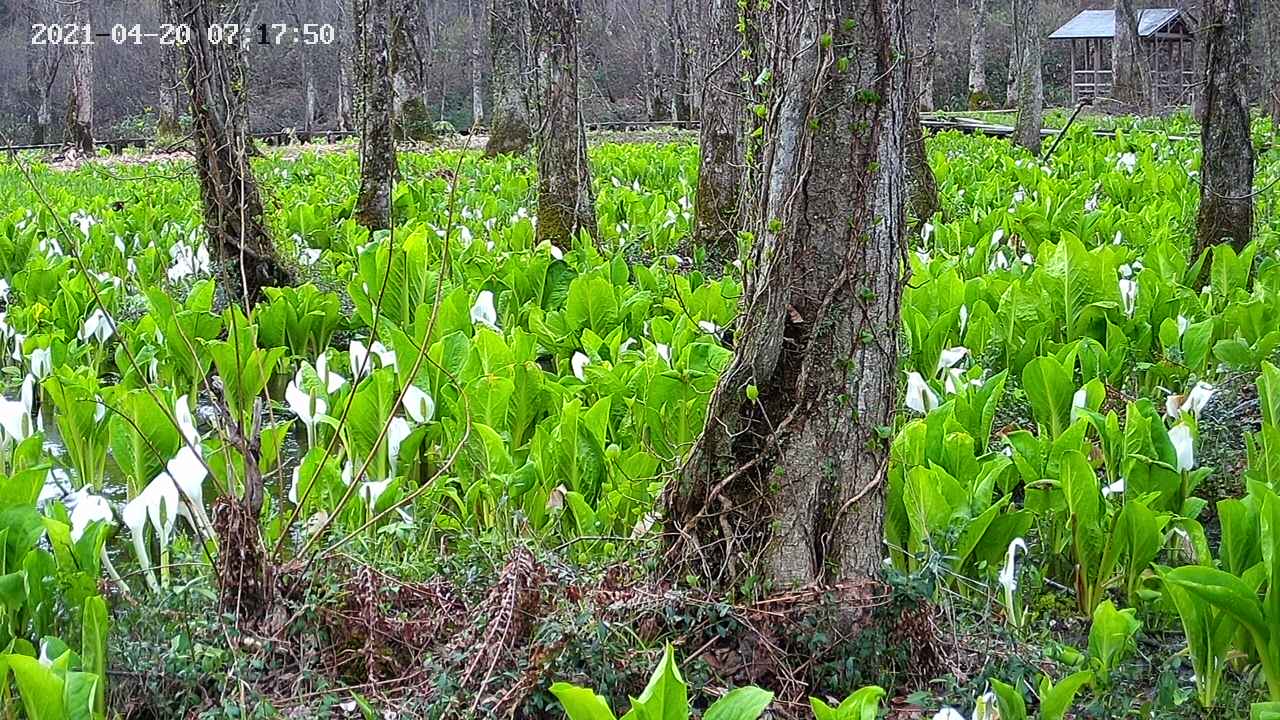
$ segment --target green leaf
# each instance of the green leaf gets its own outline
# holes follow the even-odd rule
[[[773,693],[754,686],[749,686],[732,690],[711,705],[703,716],[703,720],[757,720],[774,697]]]
[[[1044,356],[1029,361],[1023,371],[1023,385],[1036,420],[1051,437],[1056,437],[1064,431],[1070,423],[1072,398],[1075,391],[1070,373],[1055,358]]]
[[[604,699],[589,689],[562,682],[556,682],[550,687],[550,691],[557,697],[570,720],[615,720],[615,716]]]
[[[65,720],[64,682],[49,668],[41,664],[36,658],[13,654],[7,654],[8,665],[13,673],[28,720]]]
[[[1047,676],[1042,679],[1041,690],[1040,720],[1062,720],[1070,706],[1077,692],[1082,687],[1093,679],[1093,673],[1089,671],[1081,671],[1068,676],[1054,686]]]

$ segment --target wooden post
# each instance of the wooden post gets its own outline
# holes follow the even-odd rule
[[[1070,66],[1071,70],[1070,72],[1069,83],[1073,105],[1077,105],[1079,101],[1076,77],[1076,67],[1077,41],[1073,38],[1071,41]]]

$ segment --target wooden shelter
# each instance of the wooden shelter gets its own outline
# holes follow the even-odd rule
[[[1190,15],[1178,9],[1139,9],[1138,33],[1140,46],[1150,72],[1151,96],[1155,109],[1188,104],[1192,101],[1195,87],[1194,56],[1194,22]],[[1111,48],[1115,33],[1115,15],[1113,10],[1085,10],[1049,35],[1050,40],[1071,41],[1070,78],[1073,105],[1086,98],[1104,98],[1110,96],[1112,83]]]

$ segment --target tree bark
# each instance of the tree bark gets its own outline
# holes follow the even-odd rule
[[[644,82],[646,117],[651,123],[666,120],[668,107],[663,97],[663,86],[659,61],[659,41],[656,33],[650,32],[644,39]]]
[[[768,105],[757,166],[750,174],[752,262],[739,321],[735,356],[712,396],[703,433],[664,496],[669,560],[678,577],[694,573],[713,587],[738,589],[747,578],[758,578],[757,590],[875,576],[882,564],[882,521],[888,442],[880,429],[891,424],[896,407],[898,329],[904,257],[906,177],[904,140],[909,109],[902,3],[891,0],[809,0],[766,5],[759,59],[772,73],[768,88],[757,88]]]
[[[160,76],[158,86],[158,110],[156,134],[157,140],[163,143],[172,143],[181,135],[179,116],[181,77],[180,79],[181,50],[175,43],[160,47]],[[158,0],[161,22],[171,25],[177,25],[170,3],[166,0]]]
[[[397,169],[392,103],[393,87],[391,36],[391,0],[354,0],[353,20],[355,32],[355,50],[359,55],[357,63],[357,81],[360,124],[360,187],[356,207],[356,219],[371,231],[390,227],[391,192]]]
[[[428,95],[427,54],[423,52],[422,18],[422,0],[394,0],[395,4],[391,22],[391,66],[393,82],[393,110],[396,136],[403,139],[426,139],[435,134],[427,100]]]
[[[667,0],[668,27],[672,52],[672,99],[671,118],[678,122],[689,122],[691,113],[689,97],[690,86],[687,32],[684,19],[684,9],[679,0]]]
[[[356,75],[354,64],[355,47],[354,42],[355,28],[351,18],[353,9],[347,0],[337,0],[337,23],[339,30],[336,40],[337,44],[338,63],[336,112],[337,118],[337,130],[346,132],[356,129],[355,104],[354,100],[356,91],[354,87]]]
[[[483,54],[482,24],[475,10],[475,5],[478,1],[481,5],[480,15],[485,16],[484,0],[468,0],[467,4],[468,18],[470,26],[470,66],[472,93],[472,120],[473,126],[483,124],[485,116],[484,109],[484,77]]]
[[[1216,244],[1229,242],[1238,249],[1247,244],[1252,237],[1254,156],[1250,127],[1246,74],[1240,70],[1247,66],[1250,6],[1249,0],[1208,0],[1205,4],[1206,20],[1201,30],[1206,50],[1205,114],[1201,132],[1202,150],[1200,203],[1197,225],[1197,254]]]
[[[489,30],[492,98],[490,132],[485,151],[486,156],[513,153],[523,153],[531,145],[530,110],[526,89],[530,86],[528,53],[529,22],[525,0],[491,0],[489,11]]]
[[[71,63],[71,79],[66,121],[66,144],[86,156],[94,154],[93,115],[94,104],[93,91],[94,77],[93,46],[85,42],[68,46]],[[76,0],[67,6],[70,13],[69,21],[82,27],[90,23],[89,0]]]
[[[1112,45],[1112,84],[1111,99],[1120,105],[1123,110],[1130,112],[1143,112],[1147,106],[1147,91],[1142,53],[1138,33],[1138,14],[1135,10],[1133,0],[1114,0],[1115,33]]]
[[[538,62],[538,117],[536,138],[538,162],[538,208],[537,239],[570,246],[584,229],[594,238],[597,233],[594,197],[579,95],[578,29],[580,0],[531,0],[530,5],[533,36]]]
[[[908,105],[908,114],[905,125],[905,161],[909,195],[908,204],[912,214],[919,225],[928,221],[941,207],[934,174],[929,164],[922,123],[917,106],[913,102]]]
[[[30,44],[26,55],[28,70],[28,92],[33,110],[31,118],[31,142],[38,145],[49,142],[53,124],[51,95],[61,56],[61,46]],[[48,22],[57,16],[53,0],[28,0],[26,7],[27,14],[26,21],[28,26],[35,23]]]
[[[1037,0],[1013,0],[1014,54],[1017,59],[1016,73],[1018,93],[1017,100],[1018,114],[1013,138],[1015,143],[1038,156],[1041,148],[1041,127],[1043,116],[1044,96],[1042,66],[1042,31]]]
[[[919,74],[918,109],[926,111],[931,111],[935,109],[934,91],[937,47],[937,34],[939,18],[938,7],[940,3],[930,0],[925,0],[925,20],[926,26],[924,47],[920,55],[918,66]]]
[[[968,105],[970,109],[988,109],[991,105],[986,78],[987,22],[986,0],[972,0],[972,24],[969,49],[969,71],[968,88],[969,92]]]
[[[262,298],[262,288],[292,284],[292,276],[278,259],[263,217],[263,207],[256,180],[249,164],[246,75],[240,52],[235,46],[210,44],[207,33],[195,30],[216,24],[242,22],[230,12],[229,5],[210,0],[168,0],[178,21],[192,28],[191,40],[183,46],[186,85],[190,99],[195,141],[195,162],[200,185],[206,233],[220,254],[227,296],[253,304]]]
[[[1264,25],[1264,87],[1263,107],[1272,121],[1274,132],[1280,132],[1280,0],[1264,0],[1260,14]]]
[[[746,90],[741,81],[743,69],[738,31],[739,10],[737,0],[712,0],[711,30],[706,39],[708,73],[703,84],[701,123],[699,133],[700,161],[696,199],[695,237],[700,245],[726,262],[737,257],[737,232],[740,228],[741,183],[743,175],[743,105],[740,99]]]

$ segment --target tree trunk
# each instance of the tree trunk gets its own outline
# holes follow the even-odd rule
[[[1207,0],[1205,6],[1206,20],[1201,29],[1206,49],[1207,80],[1205,88],[1205,115],[1202,126],[1201,192],[1197,226],[1197,254],[1218,243],[1229,242],[1238,249],[1249,243],[1252,234],[1254,157],[1250,128],[1246,73],[1241,71],[1248,63],[1249,0]]]
[[[71,79],[66,121],[66,144],[87,156],[94,154],[93,121],[93,89],[94,79],[93,46],[85,42],[68,46],[71,61]],[[70,22],[83,26],[90,23],[89,0],[76,0],[67,7],[70,13]]]
[[[1264,25],[1264,90],[1263,107],[1272,121],[1274,132],[1280,132],[1280,0],[1263,0],[1261,15]]]
[[[1016,37],[1017,31],[1016,26],[1012,31],[1011,36],[1005,101],[1004,108],[1016,108],[1019,96],[1019,61]],[[1013,0],[1014,4],[1019,0]]]
[[[926,24],[926,31],[924,47],[918,62],[919,75],[918,108],[925,111],[936,110],[934,95],[935,74],[937,49],[937,34],[939,17],[938,8],[939,3],[932,0],[925,0]]]
[[[393,82],[393,95],[392,108],[395,120],[396,136],[403,139],[426,139],[434,134],[427,98],[429,89],[426,69],[426,55],[422,49],[422,0],[396,0],[391,22],[391,66]]]
[[[1142,53],[1138,33],[1138,14],[1135,10],[1133,0],[1114,0],[1115,34],[1112,46],[1112,86],[1111,97],[1125,112],[1143,112],[1147,105],[1147,95]]]
[[[909,110],[902,4],[891,0],[806,0],[765,5],[761,52],[752,54],[772,72],[767,94],[760,166],[749,175],[753,263],[739,320],[736,354],[711,398],[704,432],[664,496],[669,559],[678,577],[694,573],[713,587],[738,589],[751,577],[764,589],[875,576],[882,564],[883,496],[889,445],[882,428],[892,424],[896,406],[898,332],[904,254],[906,179],[904,138]]]
[[[478,18],[474,6],[478,1],[481,5],[481,15],[485,15],[484,0],[468,0],[467,5],[468,17],[470,25],[470,67],[472,91],[472,125],[483,125],[485,115],[484,110],[484,79],[482,25]]]
[[[737,28],[739,17],[737,0],[712,0],[711,30],[706,40],[708,72],[703,87],[701,123],[699,133],[700,161],[696,197],[695,237],[700,245],[715,254],[718,260],[728,261],[737,257],[737,232],[740,228],[741,183],[743,175],[742,114],[744,110],[741,98],[746,89],[741,81],[743,69]]]
[[[662,84],[658,58],[658,40],[655,33],[651,32],[644,39],[644,78],[646,117],[650,122],[657,122],[667,119],[667,106],[663,99]]]
[[[28,92],[33,110],[31,126],[31,142],[38,145],[49,142],[52,129],[52,87],[56,78],[60,57],[61,45],[32,45],[27,48]],[[53,0],[29,0],[26,6],[27,14],[26,21],[28,25],[49,21],[57,16]]]
[[[530,7],[534,43],[538,60],[538,117],[536,138],[538,161],[538,207],[537,238],[570,247],[584,229],[594,238],[597,232],[594,198],[587,154],[587,145],[579,98],[578,28],[580,0],[531,0]]]
[[[991,107],[991,103],[986,78],[987,20],[986,0],[972,0],[972,25],[969,50],[968,108],[973,109],[983,109]]]
[[[175,44],[160,47],[160,57],[158,90],[156,138],[161,143],[172,143],[181,135],[179,115],[181,78],[180,73],[180,48]],[[161,22],[172,25],[177,24],[171,13],[170,3],[165,0],[158,0]]]
[[[1041,129],[1044,101],[1042,65],[1042,31],[1037,0],[1013,0],[1014,53],[1018,61],[1016,73],[1018,91],[1017,102],[1018,113],[1013,141],[1038,157],[1041,146]]]
[[[337,0],[337,23],[339,31],[336,38],[338,59],[336,115],[337,115],[337,130],[346,132],[354,130],[356,126],[354,103],[355,90],[354,86],[356,74],[354,66],[354,25],[351,18],[352,12],[348,0]]]
[[[262,299],[261,288],[292,284],[292,276],[279,260],[264,222],[262,200],[248,159],[246,73],[239,50],[231,45],[211,45],[205,32],[193,31],[189,42],[183,46],[186,86],[190,97],[195,143],[195,162],[200,185],[206,233],[220,254],[227,296],[252,304]],[[192,28],[206,28],[215,23],[233,23],[239,21],[231,6],[209,0],[170,0],[177,21]]]
[[[354,41],[357,54],[357,80],[360,127],[360,187],[356,208],[356,219],[371,231],[390,227],[391,192],[397,168],[392,101],[393,77],[391,67],[392,58],[390,26],[392,22],[389,5],[395,0],[354,0]]]
[[[530,111],[526,89],[531,86],[528,56],[529,25],[525,0],[491,0],[489,11],[489,31],[492,95],[490,132],[485,151],[487,156],[510,153],[523,153],[531,145]]]
[[[934,174],[928,162],[928,156],[918,107],[913,102],[908,105],[908,114],[905,126],[905,162],[909,196],[907,204],[918,224],[928,222],[941,206]]]
[[[668,27],[672,52],[672,67],[671,118],[678,122],[687,122],[690,118],[689,85],[690,85],[688,51],[683,8],[679,0],[667,0]]]

